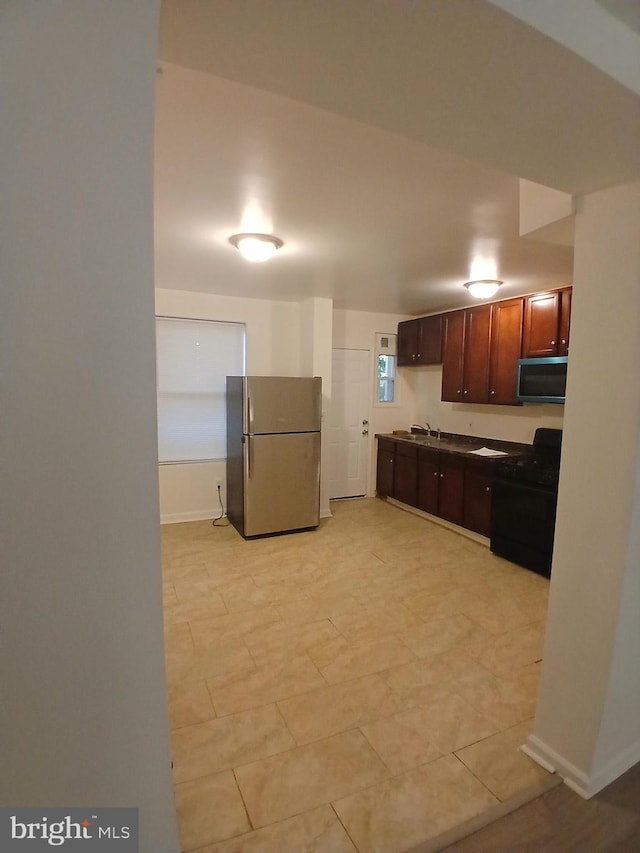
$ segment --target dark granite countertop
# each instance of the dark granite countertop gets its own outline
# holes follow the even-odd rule
[[[387,440],[403,444],[411,444],[420,447],[427,447],[441,452],[465,456],[471,460],[496,461],[510,457],[528,455],[532,449],[532,445],[473,436],[442,432],[439,439],[435,435],[427,436],[426,431],[412,429],[411,433],[405,435],[383,434],[376,434],[376,438]],[[481,456],[470,452],[483,447],[502,451],[508,455],[494,456]]]

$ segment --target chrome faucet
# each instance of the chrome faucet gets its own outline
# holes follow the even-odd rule
[[[422,430],[426,430],[426,433],[429,438],[431,435],[431,428],[429,423],[425,421],[425,422],[424,426],[419,424],[412,424],[412,429],[414,428]]]

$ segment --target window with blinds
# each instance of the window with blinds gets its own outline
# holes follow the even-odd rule
[[[226,458],[226,430],[225,391],[227,375],[243,375],[245,371],[245,324],[165,317],[156,317],[158,434],[159,463],[172,463],[217,460]]]

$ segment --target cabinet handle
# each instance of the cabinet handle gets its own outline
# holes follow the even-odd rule
[[[562,339],[561,342],[562,344],[566,344],[566,340],[564,339]]]
[[[438,472],[434,472],[433,475],[434,477],[438,477],[439,476]]]
[[[417,356],[417,358],[420,358],[421,357],[421,353],[418,353]]]
[[[551,345],[555,345],[556,343],[555,339],[554,341],[553,339],[551,342]]]
[[[464,392],[463,392],[465,395],[468,394],[468,390],[464,390]]]
[[[490,394],[493,395],[495,395],[495,390],[491,390]]]
[[[486,488],[486,492],[490,492],[491,490],[490,486],[487,486]]]
[[[461,394],[461,389],[458,389],[456,393],[459,395]]]
[[[442,478],[445,476],[443,475],[445,474],[441,473],[439,474],[440,478]]]

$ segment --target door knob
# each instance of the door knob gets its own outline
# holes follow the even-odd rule
[[[369,423],[367,419],[363,419],[362,421],[362,425],[366,426]]]

